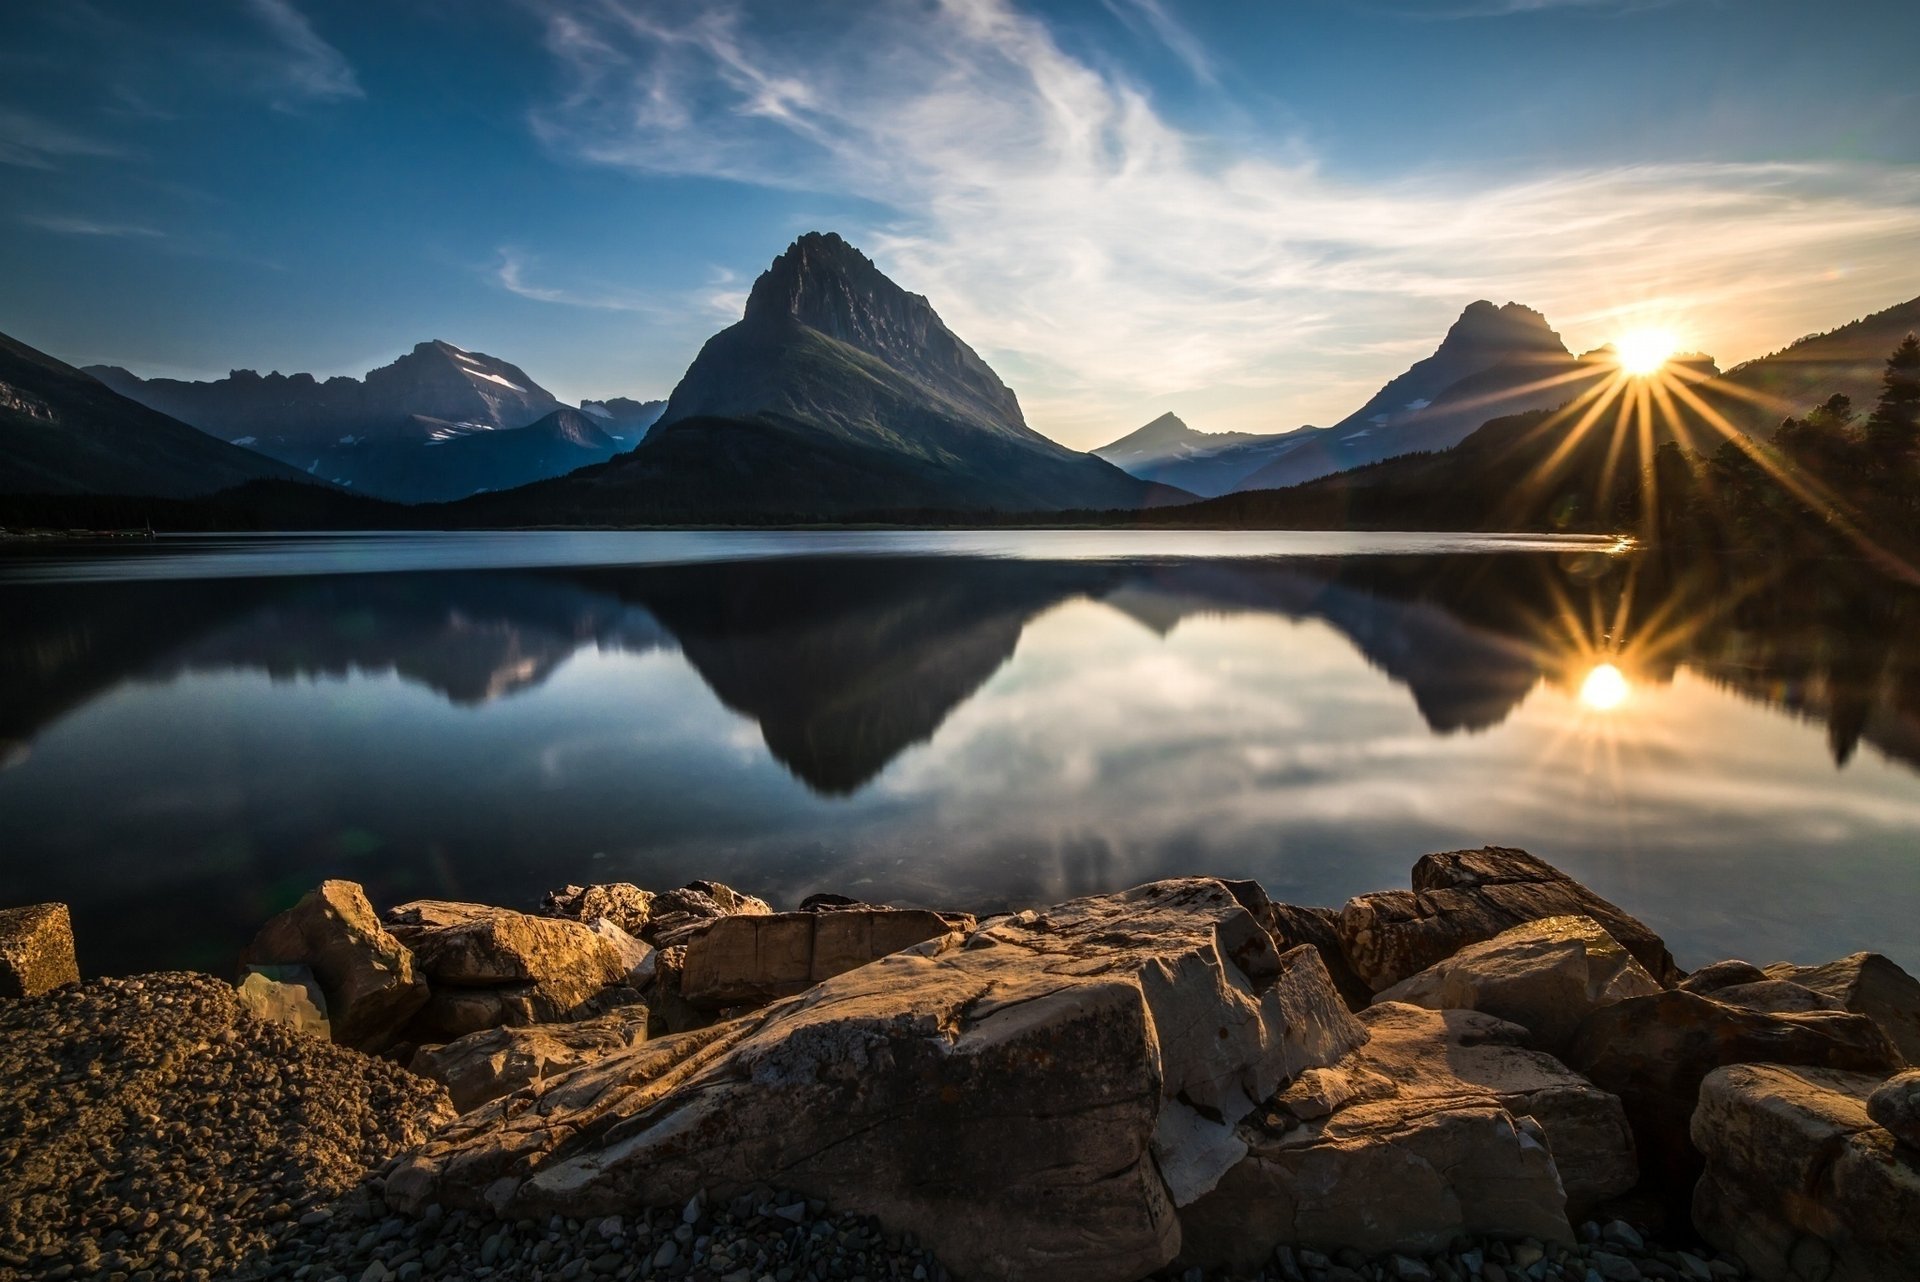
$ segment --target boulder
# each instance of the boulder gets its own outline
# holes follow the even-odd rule
[[[554,1022],[602,1013],[606,1006],[638,998],[627,986],[634,951],[579,923],[481,905],[425,900],[401,905],[387,913],[388,928],[413,951],[417,964],[431,982],[431,994],[417,1020],[422,1033],[450,1038],[492,1027]]]
[[[1641,922],[1544,862],[1518,849],[1491,848],[1426,855],[1413,868],[1413,890],[1384,892],[1352,898],[1341,910],[1339,928],[1342,947],[1359,978],[1376,993],[1419,973],[1468,945],[1488,940],[1516,925],[1558,916],[1583,916],[1593,919],[1663,985],[1681,977],[1663,941]]]
[[[1866,1108],[1869,1117],[1886,1130],[1899,1142],[1920,1152],[1920,1070],[1910,1070],[1895,1076],[1879,1086],[1868,1097]]]
[[[80,982],[69,910],[64,903],[47,903],[0,910],[0,998],[34,997],[62,986]]]
[[[1527,1030],[1481,1013],[1384,1004],[1359,1014],[1370,1039],[1331,1068],[1311,1069],[1239,1128],[1249,1153],[1208,1194],[1182,1210],[1182,1266],[1253,1271],[1282,1244],[1431,1255],[1460,1234],[1527,1235],[1570,1242],[1570,1219],[1633,1187],[1638,1177],[1631,1136],[1618,1100],[1577,1077],[1551,1057],[1521,1046]]]
[[[681,995],[696,1006],[712,1008],[759,1004],[803,991],[807,987],[905,948],[954,932],[969,933],[976,927],[971,917],[913,909],[844,906],[825,911],[733,916],[717,920],[688,942],[681,984]]]
[[[770,1178],[840,1210],[876,1216],[891,1232],[913,1232],[959,1275],[1131,1280],[1173,1260],[1181,1242],[1177,1207],[1200,1196],[1243,1155],[1235,1124],[1306,1069],[1333,1063],[1367,1036],[1337,996],[1315,950],[1282,953],[1217,880],[1167,881],[995,920],[963,943],[948,935],[831,978],[799,995],[701,1034],[614,1052],[569,1073],[532,1098],[495,1101],[467,1115],[395,1167],[384,1192],[394,1206],[481,1206],[504,1217],[615,1214],[637,1206],[735,1197]]]
[[[286,1024],[303,1033],[324,1041],[332,1040],[332,1032],[326,1009],[324,993],[311,971],[303,966],[253,967],[235,988],[241,1006],[257,1017]]]
[[[679,889],[665,892],[654,897],[651,920],[644,935],[648,942],[662,948],[686,944],[715,920],[738,915],[758,916],[771,914],[772,909],[766,902],[716,882],[694,881]]]
[[[1338,909],[1305,907],[1273,902],[1257,881],[1244,880],[1225,882],[1241,903],[1264,927],[1282,953],[1303,944],[1314,946],[1319,952],[1333,982],[1351,1011],[1363,1010],[1371,1002],[1373,990],[1359,978],[1347,961],[1340,941]]]
[[[1594,920],[1585,916],[1550,917],[1513,927],[1482,943],[1469,945],[1454,955],[1378,994],[1375,1002],[1401,1002],[1433,1009],[1470,1009],[1490,1014],[1528,1029],[1537,1048],[1556,1054],[1563,1050],[1586,1015],[1606,1004],[1662,991],[1658,982]]]
[[[456,1110],[464,1114],[486,1103],[532,1088],[537,1090],[559,1075],[613,1052],[627,1049],[646,1041],[648,1012],[644,1006],[628,1006],[596,1018],[570,1023],[493,1028],[470,1034],[447,1044],[421,1047],[411,1059],[411,1071],[445,1085]]]
[[[1877,1076],[1801,1067],[1749,1064],[1719,1068],[1704,1079],[1691,1126],[1693,1141],[1705,1158],[1705,1171],[1693,1196],[1695,1229],[1713,1246],[1738,1256],[1760,1282],[1888,1282],[1920,1277],[1920,1168],[1898,1154],[1890,1135],[1871,1121],[1866,1104],[1880,1080]]]
[[[1835,1000],[1845,1009],[1875,1020],[1910,1064],[1920,1065],[1920,982],[1884,955],[1862,951],[1829,963],[1807,967],[1780,962],[1765,968],[1767,977],[1792,981]]]
[[[1783,1013],[1803,1011],[1844,1009],[1838,1001],[1792,981],[1780,979],[1763,979],[1753,982],[1727,985],[1714,990],[1711,995],[1715,1000],[1757,1011]]]
[[[691,1005],[681,993],[687,947],[680,945],[657,949],[653,980],[646,990],[645,997],[649,1012],[649,1037],[660,1038],[710,1027],[719,1017],[715,1011]]]
[[[265,925],[240,956],[243,967],[298,965],[310,969],[322,989],[334,1041],[369,1052],[383,1050],[428,1000],[427,984],[416,972],[413,953],[380,924],[362,888],[352,881],[328,880]]]
[[[1700,1168],[1699,1156],[1688,1142],[1688,1129],[1702,1080],[1713,1070],[1732,1064],[1769,1063],[1888,1074],[1899,1068],[1899,1054],[1872,1020],[1843,1011],[1768,1013],[1735,1006],[1699,994],[1674,990],[1623,1001],[1594,1010],[1583,1022],[1566,1055],[1568,1065],[1601,1088],[1620,1097],[1632,1125],[1644,1175],[1657,1195],[1684,1200]]]
[[[597,920],[606,919],[636,938],[644,938],[651,922],[655,897],[653,893],[627,883],[610,883],[585,886],[569,885],[543,896],[541,911],[546,915],[590,925]]]
[[[1696,970],[1675,985],[1680,990],[1709,995],[1725,987],[1763,981],[1768,977],[1761,968],[1743,960],[1724,960]]]

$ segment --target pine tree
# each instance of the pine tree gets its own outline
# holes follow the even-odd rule
[[[1920,340],[1911,333],[1887,360],[1882,393],[1866,424],[1865,433],[1870,450],[1883,466],[1895,471],[1910,460],[1916,444],[1920,442]]]

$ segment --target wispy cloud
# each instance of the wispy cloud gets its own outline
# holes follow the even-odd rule
[[[1217,84],[1217,73],[1212,59],[1199,39],[1183,24],[1177,20],[1159,0],[1103,0],[1104,6],[1131,29],[1158,42],[1177,58],[1197,80],[1207,84]]]
[[[1399,366],[1354,348],[1397,338],[1432,341],[1463,304],[1477,297],[1523,300],[1546,311],[1573,343],[1595,346],[1637,308],[1684,309],[1688,340],[1727,359],[1756,354],[1784,337],[1845,319],[1920,283],[1920,171],[1910,168],[1699,163],[1544,173],[1526,182],[1453,171],[1369,183],[1333,176],[1302,146],[1277,155],[1233,154],[1170,125],[1139,84],[1065,53],[1044,23],[999,0],[894,0],[848,8],[829,36],[766,38],[753,10],[712,0],[600,0],[589,7],[548,1],[545,38],[571,90],[533,114],[537,135],[568,156],[647,173],[692,174],[868,201],[892,213],[840,226],[907,287],[928,294],[949,322],[1004,369],[1042,430],[1085,445],[1177,403],[1212,407],[1202,426],[1281,427],[1338,416]]]
[[[20,216],[18,222],[46,231],[62,235],[103,238],[153,240],[166,238],[166,233],[156,228],[140,224],[103,221],[82,216],[28,214]]]
[[[654,310],[646,300],[638,296],[601,292],[579,292],[537,283],[529,279],[529,258],[518,250],[502,246],[488,272],[495,284],[516,296],[545,303],[597,310],[638,312]]]
[[[0,109],[0,164],[33,169],[54,169],[61,159],[76,157],[109,158],[127,154],[118,145],[23,112]]]
[[[276,106],[288,108],[302,103],[364,98],[364,94],[353,69],[341,52],[316,33],[309,19],[289,0],[245,0],[247,9],[266,27],[284,56],[278,60],[268,84]]]

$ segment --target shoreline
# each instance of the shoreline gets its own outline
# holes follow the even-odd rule
[[[1920,1211],[1920,1072],[1920,983],[1874,954],[1808,968],[1719,962],[1686,975],[1645,925],[1525,852],[1490,848],[1421,859],[1412,889],[1359,896],[1337,911],[1273,903],[1255,883],[1189,878],[995,918],[895,908],[817,895],[789,914],[716,882],[655,893],[620,884],[564,887],[527,911],[426,900],[376,913],[353,883],[329,882],[261,928],[242,984],[183,973],[78,982],[63,910],[0,917],[0,969],[21,994],[0,1002],[7,1105],[0,1277],[253,1276],[412,1282],[440,1276],[773,1278],[1026,1276],[1044,1258],[1049,1278],[1278,1277],[1289,1282],[1785,1278],[1789,1260],[1823,1251],[1839,1281],[1897,1276],[1912,1254],[1895,1211]],[[1879,1181],[1872,1205],[1842,1187],[1780,1189],[1748,1162],[1747,1128],[1780,1107],[1804,1119],[1763,1153],[1776,1166],[1797,1140],[1830,1146],[1831,1116],[1861,1116],[1841,1154]],[[1086,1174],[1127,1154],[1124,1181]]]

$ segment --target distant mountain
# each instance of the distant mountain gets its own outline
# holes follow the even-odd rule
[[[598,420],[600,428],[626,448],[630,448],[640,440],[665,411],[666,402],[662,400],[638,401],[622,397],[581,401],[580,409]]]
[[[294,479],[297,474],[285,465],[218,440],[182,422],[130,400],[78,370],[4,335],[0,335],[0,494],[98,494],[188,498],[262,479]]]
[[[1239,491],[1281,488],[1411,452],[1449,449],[1490,419],[1559,406],[1614,373],[1610,362],[1573,357],[1540,313],[1514,302],[1500,307],[1482,299],[1467,306],[1434,353],[1389,382],[1362,407],[1332,426],[1291,433],[1276,446],[1272,459],[1237,485]]]
[[[1138,478],[1175,486],[1206,498],[1229,491],[1272,459],[1276,450],[1284,450],[1294,434],[1263,434],[1240,432],[1203,433],[1193,430],[1173,413],[1167,413],[1120,439],[1091,452]]]
[[[1909,333],[1920,332],[1920,301],[1919,297],[1824,333],[1806,337],[1771,355],[1741,364],[1697,389],[1701,398],[1735,427],[1753,436],[1768,437],[1786,416],[1801,416],[1836,393],[1850,396],[1855,410],[1863,414],[1871,409],[1880,392],[1886,359]]]
[[[536,513],[567,514],[557,519],[715,519],[774,513],[802,518],[887,510],[1026,510],[1135,507],[1188,495],[1139,481],[1101,459],[1071,450],[1028,428],[1014,395],[977,354],[946,327],[925,298],[902,290],[839,236],[812,232],[800,238],[757,279],[741,321],[710,338],[669,398],[667,409],[636,450],[600,468],[475,508],[492,519],[526,519]]]
[[[613,432],[584,430],[592,421],[581,411],[567,408],[513,364],[438,340],[419,344],[392,364],[370,371],[363,380],[235,370],[225,379],[208,382],[140,378],[117,366],[92,366],[86,370],[124,395],[221,438],[288,463],[306,473],[376,497],[406,502],[460,498],[479,489],[511,488],[611,457],[621,447]],[[514,432],[545,423],[540,433],[502,446],[445,447],[481,435]],[[546,423],[556,412],[572,416],[560,423]]]

